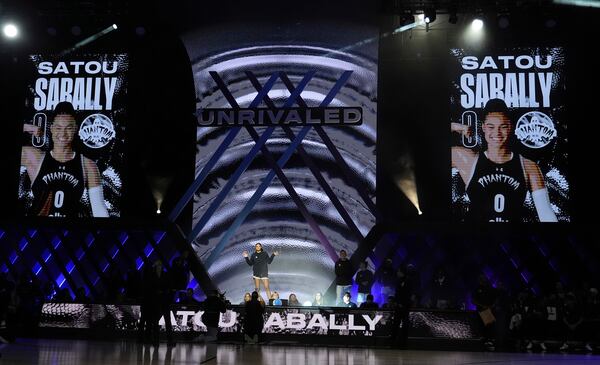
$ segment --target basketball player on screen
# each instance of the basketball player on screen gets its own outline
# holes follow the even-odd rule
[[[527,190],[531,193],[538,217],[540,222],[556,222],[557,218],[552,209],[541,170],[536,163],[518,154],[511,151],[510,141],[514,131],[514,127],[508,115],[508,108],[502,99],[492,99],[485,105],[482,128],[487,148],[479,153],[463,147],[452,147],[452,167],[457,168],[461,177],[465,184],[465,189],[470,201],[466,220],[471,221],[502,222],[523,222],[524,213],[523,208]],[[470,127],[459,123],[452,123],[451,130],[462,134],[471,138],[472,132]]]
[[[51,137],[51,150],[46,152],[34,147],[28,146],[22,146],[21,165],[26,169],[31,185],[33,196],[33,203],[27,215],[62,217],[77,217],[83,214],[84,205],[81,200],[87,188],[93,217],[108,217],[108,212],[104,200],[100,173],[95,162],[73,150],[73,140],[78,129],[73,106],[67,102],[61,102],[55,107],[53,120],[50,127]],[[24,124],[23,131],[38,137],[42,134],[40,127],[29,124]]]
[[[262,281],[264,287],[267,295],[267,300],[272,297],[269,285],[268,270],[268,264],[271,264],[275,256],[279,255],[279,251],[274,251],[270,257],[263,249],[261,243],[255,243],[255,250],[250,256],[248,251],[243,251],[243,256],[248,265],[253,267],[253,279],[256,293],[260,293],[260,282]]]

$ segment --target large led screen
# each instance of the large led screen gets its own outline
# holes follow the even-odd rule
[[[452,198],[453,216],[457,221],[472,222],[545,222],[570,221],[569,201],[570,197],[570,187],[568,175],[567,125],[568,121],[565,109],[565,53],[563,48],[534,47],[496,50],[492,52],[474,52],[464,49],[453,49],[451,53],[453,60],[453,75],[451,96],[452,166]]]
[[[301,302],[312,300],[314,293],[326,291],[334,279],[334,263],[342,248],[351,255],[375,223],[374,208],[375,204],[378,28],[374,25],[349,23],[342,21],[304,21],[276,25],[270,21],[207,26],[184,36],[184,42],[191,60],[196,90],[198,123],[197,136],[196,175],[204,179],[194,198],[192,238],[197,253],[217,285],[232,300],[241,300],[245,292],[254,290],[253,276],[261,277],[246,262],[242,252],[249,251],[251,261],[255,243],[260,243],[268,254],[279,253],[267,267],[271,290],[286,298],[293,292]]]
[[[125,119],[126,73],[128,66],[128,56],[123,54],[95,54],[74,56],[46,55],[34,55],[29,57],[33,72],[27,95],[26,106],[26,117],[23,124],[20,177],[18,195],[23,214],[29,216],[76,218],[95,217],[120,217],[121,205]]]

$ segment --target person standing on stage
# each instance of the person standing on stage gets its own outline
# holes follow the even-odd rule
[[[268,269],[268,264],[271,264],[275,256],[279,255],[279,251],[274,251],[272,255],[269,256],[263,249],[261,243],[255,243],[255,252],[249,255],[248,251],[243,251],[243,256],[249,266],[252,266],[253,270],[253,279],[256,293],[260,293],[260,282],[262,281],[264,287],[268,298],[271,298],[271,294],[269,286]]]
[[[365,302],[368,295],[371,294],[371,290],[374,280],[374,275],[372,271],[368,270],[367,262],[361,262],[359,271],[357,272],[355,280],[358,285],[358,291],[357,304],[359,305]]]
[[[343,301],[343,297],[345,293],[350,291],[352,284],[352,279],[354,272],[352,265],[349,259],[345,250],[340,250],[340,257],[335,265],[336,285],[336,306],[340,306]]]

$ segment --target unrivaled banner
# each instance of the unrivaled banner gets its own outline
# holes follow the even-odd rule
[[[516,48],[474,53],[464,49],[452,49],[451,54],[454,61],[451,98],[452,164],[452,198],[453,216],[457,221],[476,222],[570,222],[569,200],[570,196],[570,185],[567,170],[568,164],[567,141],[567,114],[565,110],[565,50],[559,47],[534,47],[530,48]]]
[[[33,80],[28,89],[28,96],[26,101],[27,113],[23,126],[21,165],[18,196],[24,216],[32,216],[76,218],[83,217],[120,217],[124,150],[126,75],[128,67],[128,56],[124,54],[92,54],[79,56],[34,55],[29,58],[33,66]]]

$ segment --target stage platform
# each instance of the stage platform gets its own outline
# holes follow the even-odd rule
[[[363,365],[396,364],[426,365],[491,364],[514,364],[543,365],[562,364],[580,365],[600,364],[600,355],[521,353],[462,352],[454,351],[426,351],[340,347],[218,344],[216,358],[204,363],[232,365],[248,364],[289,365],[301,364],[322,365],[350,364]],[[208,359],[206,353],[207,348],[205,344],[182,343],[173,348],[169,348],[163,343],[156,347],[138,344],[134,341],[115,341],[111,342],[72,340],[40,339],[19,339],[16,343],[8,345],[0,345],[0,364],[21,365],[51,364],[70,365],[83,364],[92,365],[151,364],[162,365],[199,364]]]

